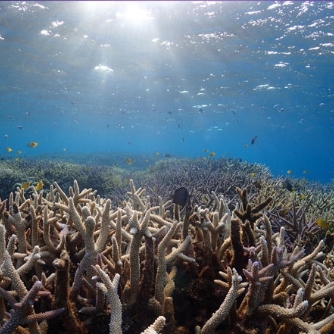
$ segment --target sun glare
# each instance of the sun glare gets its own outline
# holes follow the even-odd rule
[[[107,15],[110,14],[110,19],[114,21],[114,19],[122,23],[137,25],[145,25],[153,20],[152,12],[146,9],[146,1],[114,1],[83,1],[78,3],[79,7],[85,12],[85,15],[90,15],[94,14],[99,15],[103,13]]]
[[[111,3],[108,1],[84,1],[78,3],[83,9],[89,13],[90,12],[103,11],[107,10],[111,7],[112,3],[111,1]]]
[[[129,3],[125,9],[124,11],[120,11],[116,13],[116,18],[125,20],[132,23],[137,24],[145,23],[153,19],[152,15],[151,14],[148,10],[144,9],[140,6],[135,3]]]

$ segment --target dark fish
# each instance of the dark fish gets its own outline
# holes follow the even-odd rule
[[[283,187],[284,188],[291,192],[292,190],[293,192],[293,186],[289,180],[285,180],[282,185]]]
[[[202,113],[203,113],[203,109],[201,108],[199,108],[199,112]]]
[[[167,158],[171,157],[171,154],[168,153],[163,156]]]
[[[17,127],[20,131],[21,129],[22,131],[23,127],[22,125],[18,125]]]
[[[173,202],[173,203],[178,204],[182,206],[189,205],[190,203],[190,196],[188,191],[185,187],[181,187],[176,189],[172,198]]]
[[[251,140],[251,141],[252,146],[255,142],[258,136],[254,136]]]
[[[262,188],[261,183],[257,180],[253,182],[253,185],[256,187],[254,188],[261,189]]]

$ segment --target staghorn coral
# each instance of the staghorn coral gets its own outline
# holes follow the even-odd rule
[[[64,308],[60,308],[55,310],[47,311],[43,313],[35,314],[32,307],[32,304],[37,296],[42,286],[42,282],[37,281],[19,302],[9,293],[7,291],[0,287],[0,295],[10,304],[11,308],[10,316],[6,323],[1,327],[0,332],[2,334],[8,334],[13,333],[18,326],[23,325],[29,325],[29,333],[41,333],[41,330],[36,323],[40,321],[45,321],[54,317],[58,316],[66,310]]]
[[[333,252],[322,239],[306,252],[301,241],[306,235],[304,225],[293,233],[283,226],[273,229],[277,214],[282,214],[273,203],[277,200],[273,192],[266,198],[250,182],[249,187],[237,190],[237,178],[228,192],[212,191],[206,203],[202,194],[201,200],[191,209],[180,211],[178,206],[159,197],[151,199],[144,187],[136,188],[132,179],[126,199],[117,205],[109,199],[102,198],[90,188],[81,190],[77,181],[66,192],[57,182],[46,192],[33,191],[29,196],[19,189],[10,195],[9,200],[1,202],[0,252],[1,322],[0,332],[28,326],[30,332],[67,333],[162,333],[264,333],[268,334],[301,332],[316,333],[331,333],[334,327],[332,300],[334,295]],[[47,330],[37,324],[41,319],[53,324]],[[31,308],[31,301],[40,294],[45,295]],[[56,316],[63,311],[64,316],[56,320],[49,320],[49,315]],[[288,248],[286,243],[288,236],[291,242]],[[30,318],[35,319],[31,329]],[[31,310],[26,311],[29,303]]]

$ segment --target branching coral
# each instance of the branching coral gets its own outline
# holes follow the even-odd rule
[[[9,319],[6,322],[1,328],[0,331],[1,334],[9,334],[13,333],[18,326],[23,325],[28,325],[29,327],[30,333],[39,333],[40,330],[36,324],[36,322],[45,321],[59,315],[65,311],[64,307],[56,310],[49,311],[42,313],[35,314],[33,310],[32,304],[37,296],[42,286],[42,282],[37,281],[22,299],[20,302],[17,302],[14,297],[5,290],[0,287],[0,295],[5,298],[12,308]]]
[[[323,240],[304,249],[307,224],[298,225],[292,233],[288,223],[277,226],[277,218],[284,211],[277,211],[275,193],[263,197],[250,183],[241,190],[241,175],[237,174],[222,193],[221,186],[214,188],[207,178],[211,191],[208,198],[202,194],[194,207],[183,210],[158,196],[153,201],[144,187],[136,188],[134,182],[130,180],[130,190],[122,203],[114,203],[109,199],[101,198],[91,188],[80,190],[77,182],[67,192],[56,182],[47,193],[33,191],[29,197],[20,189],[10,195],[9,199],[0,203],[0,296],[1,333],[13,332],[17,328],[31,333],[84,332],[149,334],[160,333],[213,333],[218,332],[271,334],[299,332],[318,333],[331,333],[334,327],[334,320],[332,303],[334,294],[333,252]],[[210,175],[216,173],[219,166],[212,163]],[[297,218],[307,211],[297,209]],[[62,313],[58,321],[50,319]],[[46,331],[45,322],[52,324]],[[231,161],[222,168],[229,169]]]

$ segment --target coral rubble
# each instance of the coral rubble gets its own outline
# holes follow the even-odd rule
[[[181,207],[170,200],[157,196],[154,200],[146,194],[145,187],[136,188],[134,182],[130,179],[130,189],[122,203],[115,203],[110,199],[102,198],[90,188],[80,189],[77,180],[67,191],[56,182],[46,191],[38,191],[33,187],[28,196],[20,187],[0,204],[0,333],[139,333],[203,333],[261,333],[265,334],[302,333],[331,333],[334,329],[333,299],[334,295],[334,258],[329,231],[325,234],[315,226],[312,214],[292,198],[291,203],[275,194],[274,188],[263,183],[261,187],[255,187],[251,182],[241,189],[241,182],[233,182],[231,178],[224,194],[217,189],[193,197],[192,206]],[[307,241],[309,230],[313,230],[313,239]],[[328,203],[332,199],[323,197],[320,201]],[[308,207],[315,207],[310,197]],[[293,212],[291,221],[288,212]]]

